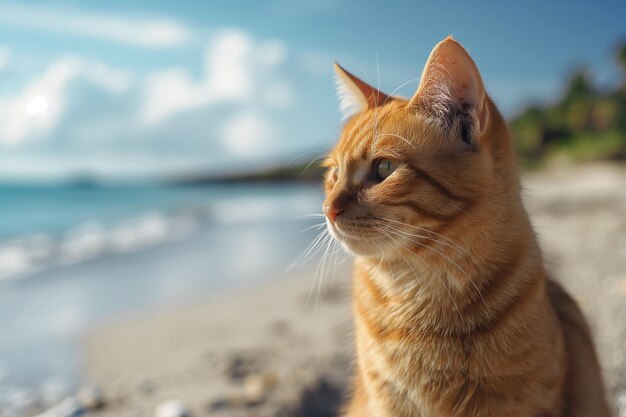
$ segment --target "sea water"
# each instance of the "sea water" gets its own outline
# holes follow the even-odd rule
[[[322,220],[306,217],[320,211],[322,197],[319,187],[302,185],[219,185],[199,187],[182,187],[149,185],[107,186],[0,185],[0,406],[30,393],[39,395],[60,396],[80,381],[81,356],[80,341],[85,332],[102,321],[128,313],[157,309],[196,297],[202,297],[259,283],[288,266],[310,243],[317,231],[304,229]]]

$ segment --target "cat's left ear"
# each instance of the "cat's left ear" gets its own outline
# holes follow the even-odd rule
[[[346,70],[335,62],[334,67],[336,74],[337,93],[342,114],[344,120],[352,116],[369,108],[374,108],[382,105],[393,98],[366,83]]]
[[[475,132],[479,135],[485,132],[488,123],[489,113],[484,85],[477,67],[473,60],[461,44],[449,36],[434,47],[429,57],[421,77],[420,85],[410,104],[424,109],[449,122],[463,112],[469,112],[474,115],[477,124]]]

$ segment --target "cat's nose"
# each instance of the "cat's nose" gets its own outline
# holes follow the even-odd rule
[[[334,223],[336,219],[341,212],[343,212],[343,209],[338,208],[334,205],[332,204],[326,205],[324,205],[323,210],[324,213],[331,223]]]

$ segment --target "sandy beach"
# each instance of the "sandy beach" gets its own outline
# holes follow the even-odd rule
[[[325,279],[318,294],[313,264],[267,279],[267,285],[234,294],[215,295],[163,311],[120,318],[100,325],[84,336],[84,378],[102,389],[106,405],[92,415],[117,417],[153,415],[158,404],[168,400],[180,400],[193,416],[334,416],[349,384],[352,357],[351,317],[349,295],[349,261],[338,268],[336,279]],[[524,181],[526,204],[539,235],[549,269],[579,301],[593,328],[610,395],[621,416],[626,416],[626,170],[611,166],[592,166],[573,170],[564,169],[527,174]]]
[[[103,410],[102,415],[111,416],[151,415],[158,402],[174,398],[189,406],[193,415],[248,415],[271,416],[305,415],[299,407],[306,407],[306,395],[315,395],[318,389],[326,399],[332,390],[338,402],[342,386],[346,383],[350,351],[350,313],[346,285],[324,285],[318,299],[315,288],[310,299],[309,292],[313,272],[308,270],[301,274],[288,274],[276,278],[268,288],[256,288],[222,301],[217,299],[190,307],[166,311],[150,317],[142,317],[98,329],[87,340],[87,374],[89,379],[104,388],[109,405]]]

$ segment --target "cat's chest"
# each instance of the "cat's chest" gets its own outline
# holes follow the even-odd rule
[[[458,336],[458,332],[452,331],[452,323],[447,327],[452,306],[448,308],[445,301],[432,296],[429,288],[404,288],[393,282],[394,276],[387,272],[375,270],[361,271],[355,283],[353,299],[357,337],[363,346],[364,354],[372,355],[372,360],[380,361],[393,368],[394,363],[399,366],[398,371],[404,375],[410,370],[439,370],[462,369],[467,362],[469,346],[466,339]]]
[[[420,370],[412,369],[401,370],[399,365],[394,372],[388,372],[392,367],[388,367],[386,373],[382,368],[380,373],[369,370],[369,385],[372,390],[372,394],[369,399],[370,409],[375,411],[374,415],[381,417],[391,416],[396,417],[450,417],[442,410],[450,408],[441,403],[450,402],[455,402],[464,396],[464,386],[465,377],[457,372],[453,371],[436,371],[424,369]]]
[[[459,340],[446,340],[430,335],[406,332],[401,329],[395,336],[390,334],[386,339],[374,339],[368,334],[359,337],[359,333],[368,332],[363,327],[357,330],[357,343],[359,363],[367,384],[371,387],[374,403],[378,402],[381,410],[380,415],[386,415],[381,411],[386,409],[392,416],[438,416],[432,411],[437,408],[436,399],[446,395],[455,396],[454,391],[462,387],[468,376],[465,369],[468,358],[467,347]]]
[[[467,366],[471,356],[470,347],[466,340],[433,330],[423,321],[427,319],[420,314],[422,310],[414,304],[408,308],[405,301],[389,296],[375,285],[375,278],[370,276],[370,282],[363,280],[361,290],[355,294],[355,318],[359,368],[370,391],[370,401],[378,416],[415,416],[434,417],[440,415],[436,412],[438,399],[444,396],[454,397],[468,378]]]

